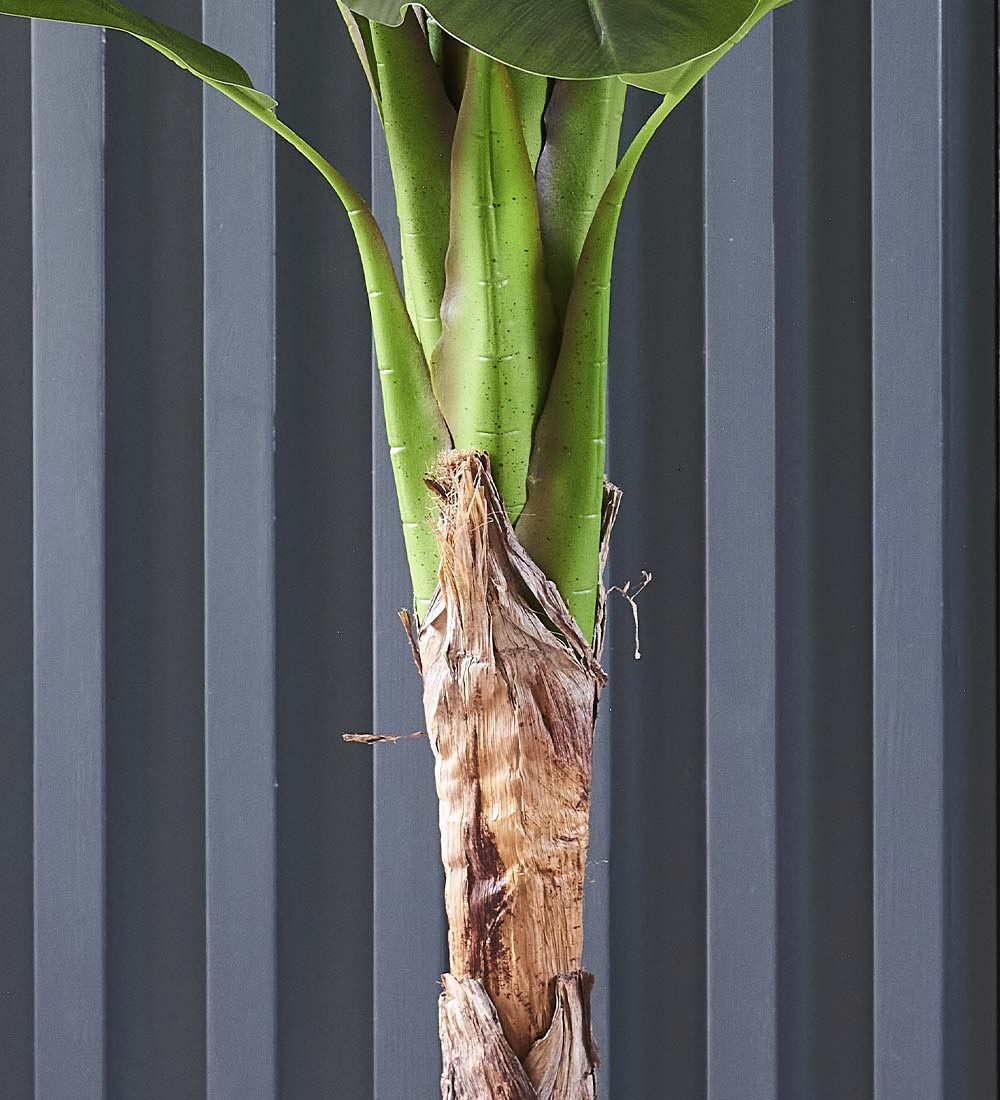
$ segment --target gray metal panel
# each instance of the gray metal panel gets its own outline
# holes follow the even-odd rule
[[[945,882],[943,637],[943,366],[942,257],[941,6],[937,0],[909,3],[889,0],[872,6],[872,197],[874,714],[874,991],[875,1095],[878,1100],[936,1100],[944,1095]]]
[[[996,1096],[995,877],[995,475],[996,258],[993,185],[995,118],[995,15],[971,4],[889,4],[874,5],[872,22],[874,635],[875,1093],[877,1100]]]
[[[34,729],[35,1094],[37,1100],[102,1100],[105,1091],[104,860],[104,516],[103,91],[103,36],[99,31],[38,23],[32,36],[34,295]]]
[[[997,295],[996,170],[997,9],[973,0],[955,0],[944,6],[943,48],[945,140],[943,233],[945,469],[944,474],[944,701],[946,872],[945,1079],[948,1100],[996,1100],[998,1088],[997,937],[997,640]]]
[[[705,91],[706,541],[708,1079],[708,1100],[772,1100],[777,1093],[776,970],[775,487],[774,251],[772,206],[772,28],[763,24],[709,76]]]
[[[107,1023],[109,1100],[168,1100],[205,1096],[204,746],[203,725],[202,379],[201,84],[127,35],[107,35],[106,237],[107,381],[106,449],[107,797]],[[199,33],[200,0],[146,0],[143,11]]]
[[[406,1100],[415,1095],[433,1096],[439,1091],[441,1067],[436,1014],[439,977],[448,969],[443,894],[444,883],[431,752],[424,740],[376,747],[374,775],[374,920],[375,940],[374,1087],[377,1100]],[[391,734],[424,729],[420,683],[396,610],[413,605],[376,373],[373,385],[373,543],[375,558],[373,594],[374,636],[374,729]],[[377,115],[373,111],[372,148],[373,209],[386,231],[398,265],[398,234],[388,161]]]
[[[276,1096],[276,841],[274,513],[275,215],[273,134],[215,92],[206,89],[204,109],[204,244],[205,680],[207,1092],[208,1100],[269,1100]],[[241,60],[259,88],[274,87],[274,0],[203,0],[204,39]]]
[[[339,733],[372,729],[371,458],[371,335],[364,289],[349,220],[338,200],[313,167],[284,143],[278,143],[277,595],[278,622],[279,1088],[283,1100],[319,1097],[372,1100],[372,752],[364,746],[343,744]],[[370,180],[369,92],[336,5],[325,0],[278,6],[278,88],[282,117],[321,144],[337,167],[360,187]]]
[[[923,1099],[996,1097],[995,708],[995,13],[978,1],[885,3],[841,11],[796,3],[774,17],[774,133],[769,132],[767,32],[756,32],[710,82],[704,190],[699,100],[691,99],[656,138],[625,209],[615,279],[610,470],[627,492],[610,572],[618,583],[648,566],[657,578],[642,600],[643,662],[632,663],[628,609],[613,604],[609,734],[598,734],[598,760],[612,752],[611,967],[603,974],[605,882],[588,900],[588,960],[612,1003],[614,1051],[602,1087],[625,1100],[669,1090],[693,1098],[729,1096],[861,1100]],[[27,25],[12,20],[0,32],[0,81],[12,117],[3,172],[3,451],[4,716],[3,942],[2,1055],[7,1093],[29,1100],[32,1072],[30,828],[37,826],[39,1072],[52,1096],[199,1100],[205,1093],[202,382],[203,259],[211,356],[227,341],[218,309],[271,266],[261,239],[230,287],[221,274],[250,238],[247,209],[225,185],[249,149],[218,157],[202,246],[200,90],[195,81],[125,37],[108,43],[107,270],[100,265],[98,157],[63,159],[95,135],[76,121],[101,84],[96,51],[57,56],[75,32],[40,26],[46,68],[34,72],[38,193],[36,354],[72,364],[71,383],[99,376],[100,279],[108,292],[105,462],[94,388],[77,394],[38,371],[35,525],[38,667],[31,671],[27,454],[30,230],[24,90]],[[372,1096],[369,750],[339,744],[340,730],[420,728],[419,685],[393,614],[409,594],[377,400],[373,446],[368,387],[343,388],[368,356],[367,324],[350,236],[339,207],[309,168],[285,152],[288,184],[279,249],[283,372],[278,433],[280,803],[279,1043],[282,1097]],[[376,1052],[379,1100],[437,1094],[436,977],[446,964],[436,817],[429,756],[418,744],[377,749]],[[356,180],[368,171],[367,94],[332,4],[306,0],[284,16],[281,95],[288,115]],[[107,707],[104,786],[98,696],[92,693],[88,740],[53,736],[52,708],[80,723],[53,671],[71,654],[96,684],[106,618]],[[91,474],[106,473],[106,523],[90,503],[90,554],[68,533],[86,470],[65,427],[85,416]],[[238,9],[210,0],[208,36],[265,75],[255,55],[268,41],[227,39]],[[258,402],[226,469],[252,462],[258,490],[269,471]],[[144,0],[144,9],[198,34],[202,0]],[[85,644],[54,646],[54,617],[79,614],[87,598]],[[236,528],[225,509],[208,502],[209,565]],[[31,679],[38,691],[38,799],[29,819]],[[376,593],[362,580],[370,545],[368,465],[375,461]],[[73,1045],[52,1029],[87,999],[98,1007]],[[260,341],[267,305],[235,324],[230,347]],[[52,960],[90,934],[87,976]],[[392,223],[387,164],[376,154],[376,207]],[[101,791],[106,792],[106,928],[101,931]],[[207,116],[232,140],[239,115],[220,101]],[[93,798],[67,798],[75,750]],[[52,342],[83,326],[91,335],[66,358]],[[274,986],[248,1009],[270,1020],[273,1053]],[[601,792],[596,792],[593,859],[603,858]],[[94,570],[106,534],[105,615]],[[370,723],[372,605],[378,716]],[[874,503],[869,357],[875,349]],[[775,258],[767,257],[773,148]],[[77,1070],[100,1074],[106,1045],[106,1087],[89,1089]],[[257,976],[274,982],[273,953],[253,960]],[[209,573],[209,608],[230,578]],[[877,628],[871,649],[873,521]],[[85,248],[65,227],[90,218]],[[78,872],[72,906],[55,890]],[[208,452],[209,483],[228,454]],[[208,419],[208,448],[228,423]],[[878,889],[873,937],[872,836]],[[708,374],[699,369],[707,317]]]
[[[778,940],[779,1095],[812,1100],[870,1100],[872,1092],[871,684],[870,232],[869,4],[834,5],[795,3],[774,16],[777,460]]]
[[[653,582],[639,600],[642,660],[634,660],[632,616],[619,596],[610,604],[610,737],[612,742],[611,971],[597,979],[611,984],[611,1065],[602,1067],[601,1094],[624,1098],[656,1098],[666,1083],[683,1100],[704,1097],[705,1031],[704,618],[704,399],[702,97],[698,90],[667,121],[645,154],[623,209],[613,278],[609,388],[609,471],[625,495],[611,548],[610,581],[638,580],[642,567],[654,573]],[[632,92],[626,114],[626,132],[632,134],[655,106],[656,98]]]
[[[4,314],[0,332],[0,516],[0,647],[0,713],[4,718],[0,739],[0,770],[6,790],[0,804],[0,968],[3,980],[0,998],[0,1030],[4,1083],[9,1100],[30,1100],[33,1092],[33,1069],[32,730],[32,429],[31,138],[30,23],[16,19],[0,35],[0,97],[7,111],[7,137],[0,179],[0,256],[0,297]]]

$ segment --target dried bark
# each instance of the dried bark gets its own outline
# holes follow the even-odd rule
[[[555,981],[555,1011],[548,1032],[535,1043],[522,1064],[504,1037],[495,1008],[479,980],[445,975],[439,1011],[443,1061],[442,1096],[446,1100],[595,1100],[595,1072],[599,1062],[590,1031],[589,996],[593,980],[589,974],[579,972]]]
[[[433,484],[442,500],[438,531],[441,550],[440,586],[419,629],[404,615],[424,684],[424,705],[439,797],[451,974],[445,975],[440,1014],[445,1070],[441,1087],[447,1100],[593,1100],[597,1058],[590,1032],[589,995],[592,979],[581,971],[583,886],[588,843],[592,745],[598,698],[606,679],[598,655],[580,632],[563,599],[518,543],[490,474],[487,457],[470,451],[445,454]],[[618,492],[610,487],[606,502],[607,532],[617,510]]]

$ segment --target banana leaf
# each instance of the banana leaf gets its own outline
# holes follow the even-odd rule
[[[255,89],[249,76],[243,67],[231,58],[199,41],[130,9],[114,0],[0,0],[0,14],[38,18],[103,27],[125,32],[142,41],[198,77],[238,90],[265,109],[272,109],[276,104],[272,97]]]
[[[755,0],[488,0],[421,0],[421,6],[454,37],[513,67],[546,76],[571,79],[589,79],[635,73],[646,74],[674,68],[712,52],[738,32],[753,12]],[[409,3],[402,0],[347,0],[350,9],[378,22],[398,26]]]

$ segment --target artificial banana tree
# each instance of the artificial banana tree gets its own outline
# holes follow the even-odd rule
[[[401,286],[380,228],[359,192],[311,145],[292,130],[236,60],[112,0],[0,0],[0,13],[97,25],[132,34],[225,95],[297,149],[325,177],[351,220],[367,287],[389,444],[413,588],[413,607],[401,614],[423,682],[427,731],[435,760],[451,956],[439,1006],[445,1100],[583,1100],[594,1096],[598,1058],[590,1032],[588,999],[593,979],[581,969],[583,897],[595,714],[605,676],[600,664],[605,614],[602,570],[621,493],[605,479],[606,389],[611,263],[619,214],[636,167],[654,132],[711,66],[782,0],[423,0],[350,0],[338,3],[385,130],[398,207],[403,277]],[[629,85],[656,91],[663,97],[630,145],[618,155],[623,106]]]

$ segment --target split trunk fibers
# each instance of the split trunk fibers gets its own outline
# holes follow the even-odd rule
[[[583,892],[589,833],[592,746],[598,699],[605,680],[597,650],[584,638],[559,592],[519,545],[483,454],[452,451],[443,457],[432,485],[441,498],[439,587],[420,626],[404,614],[422,679],[427,729],[434,754],[449,931],[450,974],[444,976],[440,1008],[444,1100],[593,1100],[597,1057],[590,1029],[589,995],[593,979],[581,969]],[[609,486],[605,506],[607,536],[618,504],[618,491]]]

